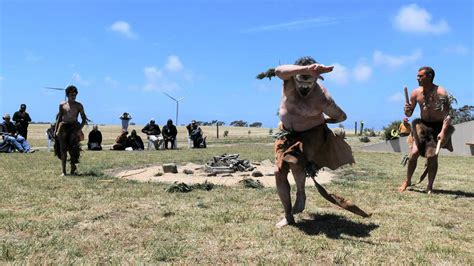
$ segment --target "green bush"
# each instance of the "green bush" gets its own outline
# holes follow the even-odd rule
[[[382,139],[387,140],[389,140],[397,138],[392,136],[392,130],[398,130],[399,127],[402,122],[401,120],[396,120],[392,122],[387,126],[382,128],[383,132],[382,133]]]
[[[373,128],[369,129],[370,128],[366,128],[365,130],[364,128],[364,135],[369,137],[373,137],[377,136],[377,135]]]

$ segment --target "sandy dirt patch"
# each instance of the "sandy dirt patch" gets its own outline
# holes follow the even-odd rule
[[[161,165],[151,166],[144,168],[122,171],[115,174],[115,177],[142,182],[162,182],[166,183],[183,182],[187,184],[191,184],[202,183],[206,181],[219,185],[233,186],[237,185],[240,180],[247,178],[251,178],[255,180],[259,180],[265,187],[275,187],[274,166],[270,161],[264,161],[253,164],[257,170],[261,172],[264,175],[260,177],[253,177],[251,172],[237,172],[229,174],[219,174],[215,176],[208,176],[209,173],[205,172],[203,165],[189,163],[185,165],[178,166],[178,174],[168,173],[163,173],[163,168]],[[329,183],[334,178],[334,174],[329,170],[323,170],[325,171],[320,171],[316,179],[320,184]],[[295,183],[291,172],[288,179],[291,185]],[[314,184],[311,180],[307,180],[306,186],[314,186]],[[191,170],[193,174],[184,174],[184,170]]]

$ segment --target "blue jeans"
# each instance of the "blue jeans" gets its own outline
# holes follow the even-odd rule
[[[16,149],[21,152],[29,152],[30,150],[30,146],[29,144],[23,136],[19,135],[18,135],[15,137],[11,136],[7,135],[9,136],[4,136],[4,141],[10,144]]]

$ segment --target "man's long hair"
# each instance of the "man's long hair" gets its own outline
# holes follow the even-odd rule
[[[318,63],[317,62],[316,60],[309,56],[305,56],[296,60],[294,64],[297,65],[304,66],[314,64]]]

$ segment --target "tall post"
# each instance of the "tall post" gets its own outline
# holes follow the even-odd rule
[[[176,121],[175,119],[176,123],[176,127],[177,126],[179,125],[178,120],[178,115],[179,105],[179,101],[177,101],[176,104]]]
[[[360,123],[361,127],[360,125],[360,135],[362,135],[363,131],[364,123],[362,120]]]
[[[217,121],[216,125],[217,135],[217,139],[219,139],[219,121]]]
[[[354,126],[355,130],[355,134],[357,137],[357,121],[355,121],[355,128]]]

